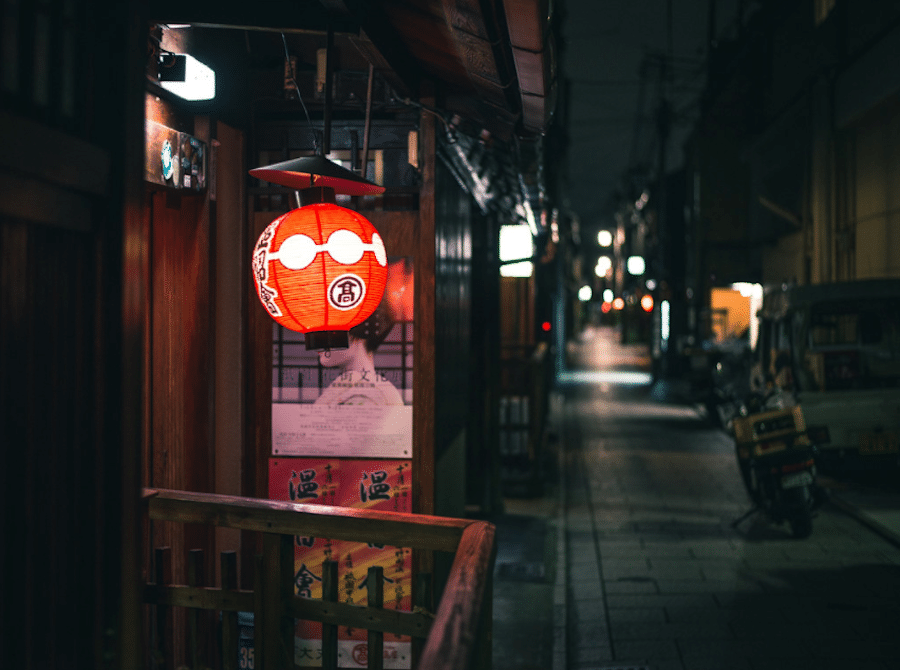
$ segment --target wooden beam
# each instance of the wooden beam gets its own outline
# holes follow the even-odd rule
[[[513,82],[510,74],[500,72],[495,56],[491,36],[485,23],[480,4],[473,0],[443,0],[443,10],[446,17],[449,31],[459,57],[471,82],[482,98],[504,108],[508,106],[507,89]]]
[[[243,590],[232,590],[209,587],[197,587],[177,585],[167,585],[149,584],[144,587],[143,601],[148,604],[172,606],[191,608],[221,610],[227,612],[248,612],[253,610],[253,591]]]
[[[463,530],[471,522],[447,517],[424,517],[420,515],[308,504],[183,491],[153,489],[144,491],[151,519],[187,523],[216,525],[244,530],[328,538],[451,552],[455,551]]]
[[[368,629],[422,638],[427,637],[432,626],[433,616],[418,612],[413,613],[389,609],[381,609],[357,606],[344,603],[302,598],[295,598],[288,605],[288,612],[296,618],[361,629]]]

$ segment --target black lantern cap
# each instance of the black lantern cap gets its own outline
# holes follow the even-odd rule
[[[307,350],[316,350],[347,349],[349,346],[349,339],[347,331],[314,331],[305,333],[305,344]]]
[[[338,194],[357,196],[382,194],[386,188],[373,183],[320,155],[293,159],[250,170],[250,175],[259,179],[298,190],[320,187],[330,187]]]

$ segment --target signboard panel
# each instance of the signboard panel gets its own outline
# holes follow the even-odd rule
[[[269,467],[270,499],[401,512],[411,512],[411,461],[387,459],[295,458],[272,458]],[[302,597],[317,599],[322,598],[322,566],[325,559],[338,562],[339,601],[363,607],[367,604],[366,580],[369,566],[381,566],[384,570],[384,608],[411,611],[411,552],[409,548],[383,546],[313,537],[296,536],[294,573],[296,593]],[[295,630],[295,663],[303,668],[321,666],[321,623],[298,621]],[[338,631],[340,668],[367,667],[366,630],[340,627]],[[410,668],[411,649],[409,637],[386,634],[384,642],[385,668]]]

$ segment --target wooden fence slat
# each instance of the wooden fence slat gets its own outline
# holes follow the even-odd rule
[[[383,605],[383,597],[384,583],[383,568],[379,566],[371,566],[368,570],[366,583],[368,604],[369,608],[381,609]],[[383,633],[376,630],[368,629],[367,664],[369,670],[383,670],[384,649],[383,644]]]
[[[338,662],[337,643],[337,625],[331,624],[322,624],[322,670],[336,670]],[[322,602],[333,603],[338,602],[338,565],[336,561],[327,560],[323,562],[322,591]]]
[[[154,651],[155,657],[155,667],[161,670],[172,670],[174,665],[173,628],[174,624],[171,614],[171,608],[165,605],[156,605],[156,643]],[[154,555],[156,584],[161,586],[171,584],[173,580],[172,553],[171,547],[162,547],[155,550]]]
[[[432,574],[425,572],[415,573],[413,588],[413,607],[420,612],[434,612]],[[413,638],[412,643],[412,661],[413,667],[419,667],[418,662],[424,647],[424,640]]]
[[[188,655],[192,668],[200,668],[200,649],[201,645],[200,638],[199,624],[200,611],[196,608],[188,608],[187,613],[188,635]],[[188,552],[187,569],[187,581],[189,587],[198,587],[202,585],[203,549],[193,549]]]
[[[280,656],[284,668],[293,670],[295,666],[295,620],[289,616],[288,605],[295,595],[294,576],[294,536],[280,535],[275,538],[279,553],[278,604],[278,632]]]
[[[255,627],[256,639],[263,638],[265,642],[263,663],[266,670],[279,670],[293,667],[294,657],[294,634],[292,620],[286,616],[288,600],[293,596],[293,536],[265,533],[263,537],[263,607],[265,622],[264,628]]]
[[[254,617],[254,642],[255,670],[270,670],[266,664],[266,638],[260,633],[268,625],[265,618],[264,595],[266,586],[264,576],[263,556],[258,555],[254,557],[254,605],[253,609]],[[271,670],[278,670],[273,667]]]
[[[236,611],[222,611],[221,646],[222,670],[237,670],[239,653],[238,630],[238,619]],[[235,551],[223,551],[220,556],[221,586],[224,591],[236,591],[238,586],[237,571],[237,556]],[[252,607],[252,600],[250,606],[243,609],[248,612]]]

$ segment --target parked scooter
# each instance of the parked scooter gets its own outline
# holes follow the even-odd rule
[[[813,514],[825,499],[824,490],[816,483],[816,445],[828,441],[827,429],[807,430],[800,405],[777,409],[758,408],[755,413],[747,413],[734,417],[733,426],[737,456],[743,480],[754,506],[731,525],[736,526],[755,512],[761,511],[774,523],[788,522],[794,538],[806,538],[811,534]]]
[[[723,430],[732,431],[732,422],[735,416],[739,415],[745,399],[750,394],[748,366],[747,359],[742,351],[721,356],[712,371],[710,389],[705,399],[706,412],[712,423]]]

